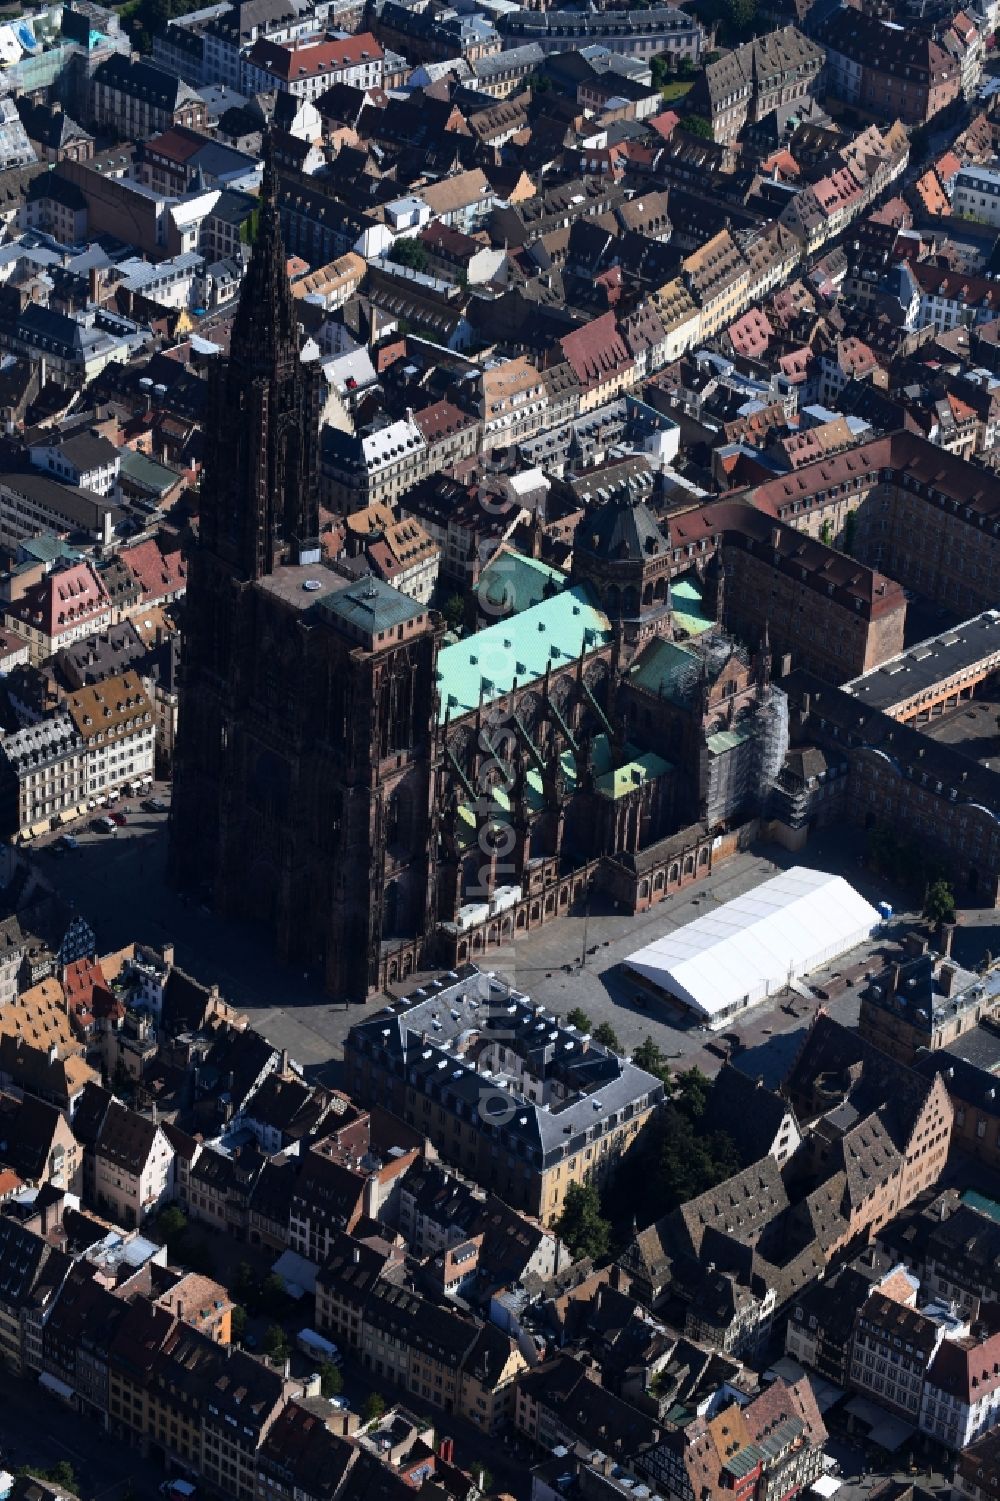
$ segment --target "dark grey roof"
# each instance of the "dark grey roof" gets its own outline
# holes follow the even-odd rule
[[[843,690],[871,707],[888,710],[914,694],[939,682],[942,678],[983,661],[1000,649],[1000,610],[988,610],[913,646],[906,651],[844,685]]]
[[[40,473],[0,473],[0,488],[19,494],[48,507],[74,529],[89,531],[99,530],[104,516],[110,512],[115,520],[121,515],[120,508],[86,490],[61,484],[55,480]]]
[[[238,227],[242,226],[250,217],[257,206],[257,200],[251,195],[233,189],[224,189],[220,194],[209,216],[210,219],[217,220]]]
[[[315,606],[318,611],[335,617],[367,633],[375,633],[393,628],[408,621],[425,612],[426,607],[376,578],[372,577],[326,596]]]
[[[670,544],[648,507],[631,490],[620,493],[583,517],[577,527],[574,539],[574,550],[611,561],[640,559],[667,551]]]
[[[734,1142],[742,1166],[749,1167],[769,1153],[789,1108],[786,1102],[775,1092],[763,1087],[761,1081],[753,1079],[727,1062],[716,1076],[707,1100],[703,1126],[706,1131],[725,1131]]]
[[[200,99],[196,92],[176,76],[143,61],[133,60],[117,53],[98,65],[94,73],[94,81],[165,110],[174,111],[184,102],[199,103]]]

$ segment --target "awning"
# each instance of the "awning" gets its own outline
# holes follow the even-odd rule
[[[62,826],[73,821],[79,816],[77,808],[62,810],[57,816],[57,825]]]
[[[50,830],[50,821],[46,818],[31,825],[27,832],[29,838],[36,838]]]
[[[74,1389],[63,1381],[47,1372],[42,1372],[39,1377],[39,1385],[65,1401],[70,1401],[75,1395]]]

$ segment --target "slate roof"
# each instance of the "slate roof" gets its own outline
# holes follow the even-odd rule
[[[581,519],[574,534],[574,552],[602,558],[610,562],[626,560],[637,561],[668,551],[671,543],[648,508],[630,488],[618,492],[614,497],[590,511]]]
[[[708,1095],[703,1123],[706,1130],[722,1130],[730,1136],[743,1165],[749,1167],[767,1155],[790,1108],[782,1097],[736,1067],[726,1062],[716,1076]]]
[[[97,66],[94,72],[94,82],[151,103],[155,107],[173,112],[184,104],[201,104],[200,96],[179,78],[145,61],[133,60],[120,53],[115,53]]]

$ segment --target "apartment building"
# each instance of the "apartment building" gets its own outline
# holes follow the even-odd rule
[[[311,102],[337,83],[360,89],[380,88],[382,83],[384,52],[382,46],[370,32],[335,40],[282,44],[261,37],[256,40],[243,61],[243,92],[249,95],[272,90]]]
[[[570,366],[579,383],[579,411],[583,413],[603,405],[634,384],[636,377],[635,359],[617,324],[614,313],[607,312],[558,340],[562,357]]]
[[[353,1349],[375,1380],[389,1380],[442,1411],[461,1415],[485,1432],[498,1434],[513,1416],[517,1378],[528,1368],[515,1340],[492,1324],[481,1325],[466,1314],[444,1308],[403,1285],[403,1259],[400,1250],[381,1250],[343,1235],[331,1247],[331,1253],[316,1280],[316,1327]]]
[[[64,647],[112,624],[111,602],[100,576],[89,562],[81,562],[50,572],[5,607],[6,620],[11,630],[28,642],[31,665],[38,666]]]
[[[155,760],[155,724],[151,703],[140,678],[135,672],[129,671],[77,690],[67,699],[67,711],[84,746],[87,797],[98,798],[111,789],[115,790],[153,775]]]
[[[165,1310],[139,1299],[130,1306],[111,1343],[109,1362],[109,1432],[137,1444],[145,1453],[159,1452],[173,1469],[203,1475],[208,1485],[237,1501],[256,1501],[257,1454],[289,1395],[297,1389],[283,1375],[239,1350],[223,1346]]]
[[[712,125],[713,139],[718,142],[734,142],[746,123],[761,120],[773,110],[779,110],[810,95],[824,63],[823,49],[793,26],[786,26],[723,53],[717,60],[707,63],[686,102],[693,111],[706,114]]]
[[[3,831],[7,838],[27,839],[46,831],[64,815],[76,815],[87,803],[86,754],[84,744],[71,717],[63,711],[54,716],[10,733],[0,743],[0,782],[3,811]]]
[[[321,476],[325,504],[346,514],[376,503],[392,506],[427,473],[427,445],[419,426],[411,418],[403,418],[360,437],[329,427],[323,428],[321,446]]]
[[[890,121],[898,119],[910,126],[924,124],[958,98],[962,89],[962,64],[927,32],[913,27],[896,25],[850,9],[840,9],[823,25],[818,39],[826,50],[827,86],[832,96],[859,109],[870,118]]]
[[[482,438],[481,423],[473,416],[445,398],[413,413],[413,420],[423,437],[427,453],[427,472],[433,474],[451,468],[479,452]]]
[[[130,58],[123,54],[115,54],[96,67],[91,82],[90,116],[116,140],[144,140],[177,124],[203,130],[207,124],[206,103],[196,91],[176,76],[141,60]]]
[[[394,1112],[426,1133],[446,1162],[548,1225],[558,1219],[569,1183],[602,1180],[611,1174],[662,1097],[662,1085],[640,1069],[552,1022],[550,1026],[551,1059],[544,1078],[538,1072],[530,1041],[543,1022],[544,1008],[470,965],[455,979],[439,978],[432,999],[413,997],[405,1011],[387,1011],[351,1029],[345,1048],[349,1086],[354,1098],[389,1103]],[[602,1081],[599,1090],[583,1093],[582,1082],[596,1071]],[[495,1120],[495,1132],[482,1132],[482,1110]]]
[[[525,356],[511,359],[488,361],[478,379],[481,393],[478,405],[482,426],[482,441],[484,450],[507,446],[535,435],[546,424],[548,411],[548,394],[542,373]]]
[[[856,1322],[850,1370],[851,1385],[916,1426],[920,1418],[925,1372],[944,1337],[944,1326],[881,1292],[874,1292],[863,1306]]]
[[[113,1099],[106,1113],[93,1150],[95,1195],[100,1210],[115,1223],[130,1229],[135,1228],[165,1205],[172,1194],[174,1150],[163,1128]]]
[[[95,495],[78,490],[41,473],[0,474],[0,545],[12,553],[19,542],[42,533],[50,533],[60,537],[77,536],[88,546],[105,546],[111,542],[121,513],[116,505]]]
[[[683,260],[682,268],[686,286],[700,308],[700,338],[707,339],[729,324],[745,309],[750,274],[748,265],[730,232],[723,229]]]

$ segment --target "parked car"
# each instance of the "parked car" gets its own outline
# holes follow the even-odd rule
[[[68,834],[63,834],[57,842],[57,848],[66,851],[73,851],[79,849],[79,841],[75,836]]]
[[[126,810],[114,811],[110,816],[115,825],[120,826],[125,826],[128,822]]]
[[[93,819],[90,826],[97,832],[111,833],[115,831],[116,827],[116,822],[110,817],[105,815]]]
[[[163,813],[168,811],[168,804],[158,797],[153,796],[145,798],[141,804],[142,810],[152,813]]]

